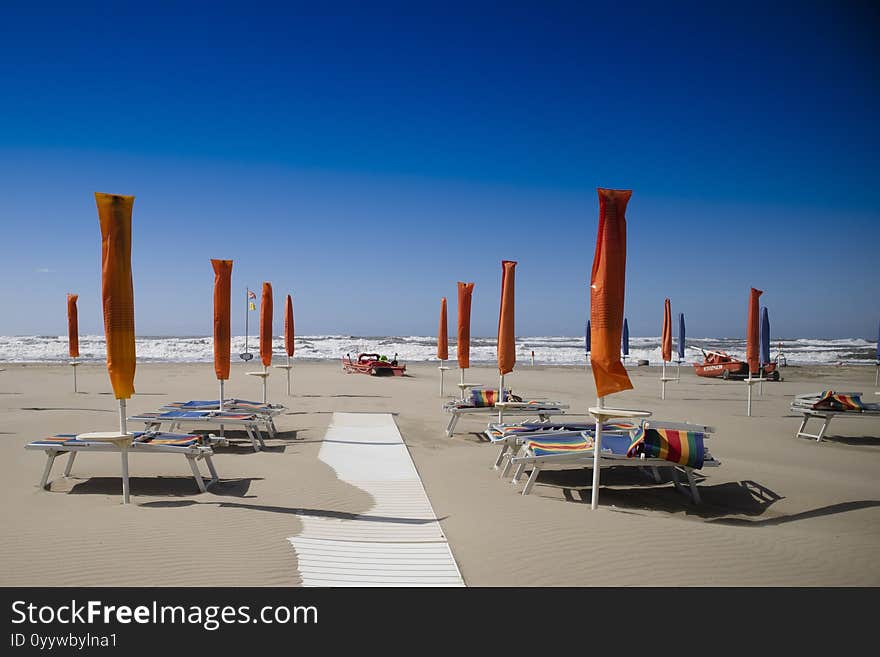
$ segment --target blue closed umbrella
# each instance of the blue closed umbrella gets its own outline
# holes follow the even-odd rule
[[[686,336],[685,319],[683,313],[679,313],[679,332],[677,349],[678,353],[678,357],[680,361],[685,361]]]
[[[586,324],[585,335],[585,351],[589,354],[591,350],[591,324],[589,319]]]
[[[767,307],[763,307],[761,314],[761,322],[759,328],[759,357],[761,365],[766,365],[771,362],[770,355],[770,325],[768,311]]]
[[[625,357],[629,355],[629,336],[628,323],[625,317],[624,322],[622,336],[622,353]]]
[[[878,324],[878,337],[877,348],[876,359],[879,365],[880,363],[880,324]]]

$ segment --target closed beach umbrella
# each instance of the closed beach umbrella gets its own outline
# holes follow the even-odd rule
[[[444,361],[448,359],[448,333],[447,310],[447,301],[446,297],[442,297],[441,302],[440,315],[438,331],[437,356],[439,360]]]
[[[672,360],[672,331],[671,308],[670,300],[666,297],[664,304],[664,310],[662,328],[662,336],[661,343],[662,359],[665,363]]]
[[[77,303],[78,295],[67,293],[68,328],[69,356],[74,359],[79,357],[78,326],[78,316]]]
[[[442,296],[437,340],[437,356],[440,361],[439,369],[441,376],[440,392],[442,398],[444,395],[444,378],[445,372],[448,368],[445,366],[445,362],[448,358],[448,329],[447,306],[447,298]]]
[[[746,356],[750,373],[757,373],[760,367],[759,346],[759,297],[764,292],[751,287],[750,294],[748,313]]]
[[[231,273],[233,264],[232,260],[211,259],[211,263],[214,273],[213,322],[213,338],[215,374],[220,384],[220,390],[219,409],[223,411],[224,391],[224,382],[229,379],[230,367],[231,337]]]
[[[767,307],[762,307],[761,312],[760,335],[760,365],[766,365],[771,362],[770,355],[770,324],[768,311]]]
[[[749,300],[747,334],[746,357],[748,363],[749,375],[747,380],[748,394],[747,415],[751,417],[752,395],[752,374],[759,372],[760,366],[760,352],[759,298],[763,291],[751,287]]]
[[[272,332],[273,310],[273,303],[271,283],[263,282],[260,311],[260,331],[259,348],[261,360],[264,368],[268,368],[271,364],[272,358]]]
[[[625,289],[626,248],[626,229],[625,210],[632,193],[630,190],[613,190],[600,188],[598,192],[600,213],[596,248],[592,267],[590,291],[591,305],[591,362],[598,398],[634,387],[620,359]]]
[[[67,293],[68,330],[69,355],[72,360],[69,364],[72,366],[73,374],[74,391],[77,392],[77,383],[76,368],[79,364],[75,359],[79,357],[78,326],[78,318],[77,303],[78,295]]]
[[[286,296],[284,324],[285,348],[286,354],[288,358],[293,356],[295,351],[294,336],[294,318],[291,294]]]
[[[685,360],[686,340],[686,335],[685,318],[683,313],[679,313],[678,320],[679,318],[679,331],[677,349],[677,353],[679,361]]]
[[[593,449],[594,453],[591,508],[596,509],[598,505],[599,473],[599,454],[601,450],[602,424],[611,415],[603,415],[604,397],[633,387],[626,370],[621,362],[620,351],[622,336],[625,288],[626,252],[626,206],[632,194],[631,190],[615,190],[598,188],[599,218],[597,239],[590,281],[591,353],[592,367],[598,398],[594,416],[596,420],[596,432]]]
[[[123,502],[129,503],[128,461],[127,456],[132,437],[126,430],[126,401],[134,392],[134,380],[136,365],[133,289],[131,265],[131,222],[134,197],[100,193],[95,193],[102,238],[102,301],[104,320],[108,372],[115,398],[119,401],[119,435],[84,434],[90,438],[113,441],[120,449],[122,457]]]
[[[287,294],[285,302],[284,329],[286,364],[275,366],[284,369],[286,373],[287,389],[288,397],[291,393],[290,377],[292,365],[290,364],[290,360],[293,355],[295,350],[294,337],[294,320],[292,300],[291,295]]]
[[[461,370],[469,368],[470,326],[471,306],[474,283],[457,282],[458,296],[458,313],[457,336],[457,355],[458,365]]]
[[[591,323],[589,318],[586,323],[585,336],[585,350],[587,355],[589,355],[591,351]]]
[[[629,338],[629,334],[628,323],[626,318],[624,318],[623,330],[622,335],[622,354],[625,356],[629,356],[630,351]]]
[[[666,378],[666,363],[672,360],[672,331],[671,308],[670,300],[667,297],[664,302],[664,311],[662,327],[661,342],[662,365],[661,374],[661,399],[665,399],[665,387],[667,380],[676,380],[671,378]]]
[[[513,370],[516,361],[515,346],[515,270],[516,262],[504,260],[502,264],[501,299],[499,313],[497,341],[497,358],[500,377],[499,400],[505,402],[504,383],[504,376]],[[499,409],[499,422],[502,421],[502,409]]]
[[[134,197],[99,193],[95,193],[102,235],[102,297],[106,343],[108,372],[116,399],[127,400],[134,392],[134,380],[136,364],[132,273],[131,268],[131,222]]]

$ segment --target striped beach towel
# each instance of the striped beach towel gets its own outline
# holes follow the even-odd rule
[[[841,411],[854,410],[861,411],[865,409],[865,405],[862,401],[859,394],[854,394],[836,393],[830,390],[827,390],[822,392],[819,400],[812,405],[812,408],[818,410],[832,410]]]
[[[528,449],[536,456],[544,456],[567,453],[587,452],[593,449],[593,438],[588,435],[580,434],[575,436],[557,437],[542,437],[529,440],[525,443]]]
[[[705,456],[704,439],[704,434],[700,432],[692,432],[667,429],[647,429],[640,427],[634,434],[627,456],[632,458],[643,454],[648,458],[658,458],[682,465],[697,469],[702,468]]]
[[[498,400],[498,389],[491,389],[475,388],[470,391],[470,405],[474,407],[493,407]],[[521,398],[517,397],[509,390],[505,390],[505,401],[522,401]]]

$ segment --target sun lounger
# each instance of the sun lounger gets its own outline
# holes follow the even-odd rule
[[[225,427],[241,427],[246,431],[255,451],[260,451],[260,448],[265,446],[259,426],[260,418],[252,413],[241,413],[213,411],[193,411],[176,410],[170,411],[145,413],[129,417],[129,421],[143,422],[148,429],[159,430],[165,425],[168,431],[173,431],[183,425],[207,425],[220,427],[221,433]]]
[[[816,393],[797,395],[791,404],[791,411],[802,414],[802,422],[795,436],[813,438],[820,443],[831,421],[835,416],[880,418],[880,404],[863,402],[861,398],[862,392],[837,392],[828,390]],[[824,421],[817,435],[805,431],[809,420],[815,417]]]
[[[218,476],[212,461],[213,450],[205,442],[201,436],[186,434],[177,434],[158,432],[134,432],[134,438],[128,451],[131,454],[181,454],[186,457],[200,492],[206,492],[207,487],[218,481]],[[45,451],[47,460],[40,483],[41,489],[46,487],[55,459],[60,455],[66,453],[70,454],[64,473],[65,478],[69,476],[77,453],[84,451],[91,452],[121,452],[120,448],[110,442],[99,442],[77,439],[76,434],[60,434],[26,444],[25,449]],[[206,484],[196,463],[204,459],[210,473],[210,479]]]
[[[447,436],[453,437],[455,426],[462,415],[478,414],[489,415],[498,412],[499,408],[496,406],[497,390],[483,389],[472,389],[468,397],[463,400],[450,400],[444,404],[443,410],[451,415],[446,430]],[[564,414],[569,407],[558,402],[546,400],[531,400],[525,401],[507,391],[503,405],[503,414],[512,417],[529,417],[534,418],[538,421],[548,421],[551,417]]]
[[[510,459],[525,440],[542,437],[561,436],[579,436],[582,431],[595,431],[595,421],[568,422],[554,421],[549,420],[542,422],[527,422],[498,424],[490,423],[484,434],[490,442],[501,445],[499,453],[493,465],[496,470],[507,460],[507,465],[502,469],[501,478],[505,477],[509,471]],[[605,423],[602,430],[612,432],[619,431],[630,432],[639,426],[628,421],[617,423]]]
[[[676,489],[690,496],[694,503],[701,502],[693,471],[706,467],[717,467],[721,463],[709,454],[702,441],[715,430],[707,426],[647,421],[635,430],[603,434],[600,456],[600,467],[635,467],[650,469],[656,482],[660,482],[659,469],[669,469]],[[513,481],[517,482],[526,468],[531,466],[531,473],[522,491],[523,496],[529,494],[541,470],[572,467],[593,468],[594,432],[584,431],[577,435],[544,436],[524,440],[519,453],[510,459],[516,470]],[[680,482],[679,477],[683,473],[687,482],[687,488]]]
[[[257,402],[233,398],[223,400],[223,412],[246,413],[255,414],[263,420],[267,433],[273,437],[277,432],[274,422],[274,417],[282,413],[287,409],[283,405]],[[219,400],[192,400],[184,402],[172,402],[163,406],[162,410],[174,411],[172,410],[202,411],[219,410]]]

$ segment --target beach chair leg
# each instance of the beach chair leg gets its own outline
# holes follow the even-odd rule
[[[515,484],[519,482],[519,480],[523,473],[525,469],[525,463],[521,463],[517,466],[512,478],[511,483]]]
[[[256,424],[252,427],[255,433],[260,444],[261,448],[265,448],[265,445],[262,433],[260,429],[258,424]]]
[[[260,448],[255,436],[250,426],[246,426],[245,429],[247,434],[251,441],[253,448],[255,452],[259,452]]]
[[[265,421],[266,431],[270,437],[275,437],[277,432],[275,428],[274,423],[270,417]]]
[[[219,481],[219,478],[211,457],[212,456],[205,456],[204,458],[206,462],[208,468],[211,475],[211,479],[208,485],[211,485]]]
[[[449,438],[453,437],[454,433],[454,429],[457,423],[458,419],[458,413],[453,412],[446,429],[446,433]]]
[[[187,455],[187,458],[198,487],[201,493],[206,492],[206,487],[200,472],[194,456]]]
[[[493,465],[493,469],[498,469],[504,459],[506,453],[507,453],[508,447],[507,443],[503,444],[495,461]]]
[[[530,475],[522,491],[522,495],[528,495],[530,492],[537,478],[540,469],[536,463],[535,463],[532,470]]]
[[[685,471],[689,485],[691,493],[692,500],[694,504],[701,504],[701,498],[694,477],[692,468],[686,468]]]
[[[70,452],[67,464],[65,468],[64,475],[65,478],[69,477],[77,452]]]
[[[801,437],[810,435],[805,433],[805,429],[808,422],[810,416],[805,414],[803,418],[799,428],[796,434],[796,437]],[[812,435],[808,437],[813,437]]]
[[[821,442],[824,435],[828,427],[833,416],[827,415],[822,426],[819,431],[819,432],[816,436],[817,442]]]
[[[225,437],[225,429],[224,425],[221,424],[219,428],[221,437]]]
[[[500,475],[500,478],[504,478],[508,475],[510,471],[513,466],[513,462],[511,457],[508,457],[505,462]]]
[[[47,460],[41,480],[39,485],[41,489],[45,489],[47,485],[49,476],[54,462],[57,457],[59,453],[53,450],[49,450],[47,453]]]

